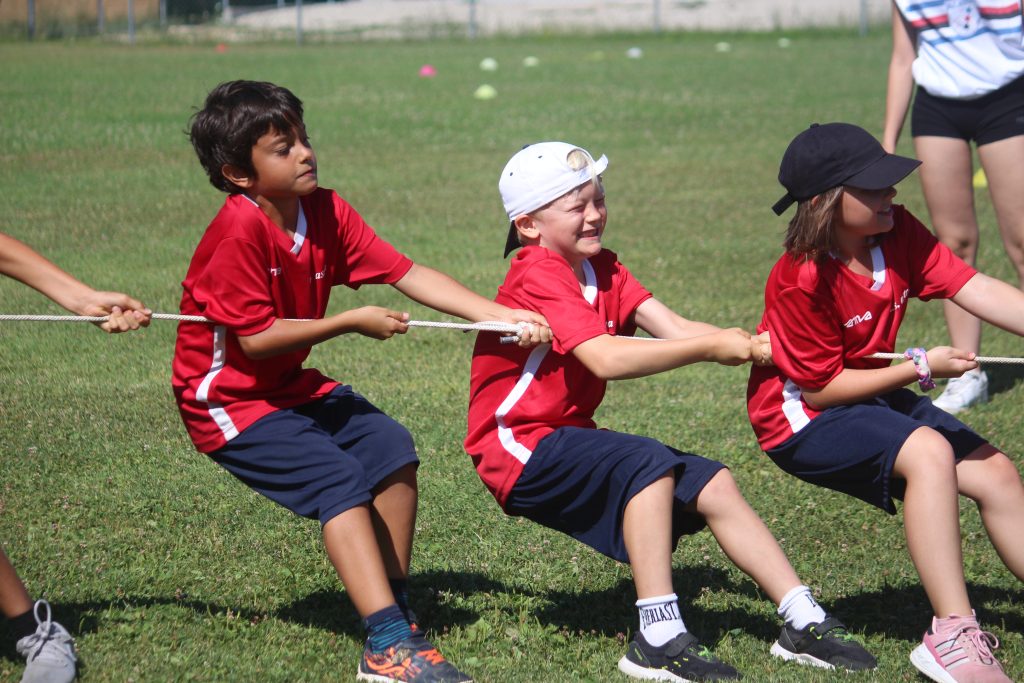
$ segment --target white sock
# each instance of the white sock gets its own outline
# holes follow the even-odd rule
[[[646,641],[653,646],[658,646],[662,645],[681,633],[686,633],[686,628],[679,611],[677,595],[673,593],[668,595],[639,599],[636,603],[639,613],[640,631]]]
[[[788,625],[798,630],[806,628],[809,624],[823,622],[827,616],[825,612],[814,599],[809,588],[803,585],[798,585],[789,591],[783,598],[778,608],[778,613]]]

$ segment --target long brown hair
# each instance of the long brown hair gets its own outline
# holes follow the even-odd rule
[[[836,248],[836,218],[843,193],[843,186],[837,186],[810,199],[799,202],[796,213],[788,226],[784,241],[785,253],[795,256],[803,256],[805,260],[821,262]]]

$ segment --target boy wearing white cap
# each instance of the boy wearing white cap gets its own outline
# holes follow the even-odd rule
[[[651,295],[601,242],[607,217],[601,176],[609,162],[563,141],[530,145],[511,157],[498,183],[510,224],[505,255],[519,247],[495,301],[540,312],[549,321],[554,341],[528,350],[502,344],[491,335],[480,335],[474,352],[466,447],[480,476],[507,514],[525,517],[569,535],[608,556],[631,565],[637,594],[640,626],[618,668],[633,678],[678,681],[739,679],[736,669],[716,659],[685,627],[672,586],[672,552],[680,537],[708,526],[727,555],[775,601],[786,624],[771,651],[779,657],[831,668],[874,669],[876,660],[849,636],[841,623],[825,613],[799,579],[773,536],[744,498],[723,464],[671,448],[653,439],[598,429],[593,418],[609,380],[644,376],[705,360],[731,365],[770,362],[768,341],[735,328],[726,330],[680,317]],[[629,338],[639,327],[663,342]]]

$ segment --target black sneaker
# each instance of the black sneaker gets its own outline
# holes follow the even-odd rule
[[[618,669],[629,677],[640,679],[670,681],[681,683],[693,683],[706,681],[737,680],[741,678],[737,670],[715,658],[707,648],[700,644],[694,635],[688,632],[680,634],[663,645],[656,647],[648,644],[641,633],[637,633],[630,643],[626,654],[618,662]]]
[[[832,669],[838,667],[852,671],[873,669],[877,667],[877,660],[848,633],[844,625],[833,617],[827,616],[821,623],[811,624],[800,631],[784,624],[778,640],[771,648],[771,654],[787,660],[819,667]]]
[[[365,649],[358,668],[357,680],[382,682],[401,681],[416,683],[472,683],[472,678],[461,672],[444,658],[434,646],[421,635],[413,635],[379,654],[373,653],[369,649]]]

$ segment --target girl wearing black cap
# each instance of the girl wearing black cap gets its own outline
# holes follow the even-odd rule
[[[757,331],[771,333],[774,367],[753,367],[748,387],[748,412],[761,446],[778,466],[806,481],[855,496],[894,515],[894,499],[903,499],[907,546],[935,615],[911,661],[932,680],[950,683],[969,681],[1009,681],[993,653],[999,641],[980,628],[968,598],[963,569],[957,493],[973,499],[1000,558],[1019,579],[1024,580],[1024,546],[1018,540],[1024,522],[1024,486],[1013,461],[951,415],[933,406],[931,400],[905,388],[917,380],[924,391],[934,387],[933,377],[955,377],[978,367],[974,352],[948,347],[907,349],[907,362],[892,365],[871,355],[892,351],[910,298],[949,299],[984,320],[1024,336],[1024,292],[977,272],[943,245],[902,206],[892,204],[896,184],[916,168],[918,161],[890,154],[865,130],[845,123],[814,125],[792,140],[782,160],[778,178],[788,193],[773,207],[778,215],[795,201],[799,204],[785,236],[785,253],[773,267],[766,286],[764,315]]]

